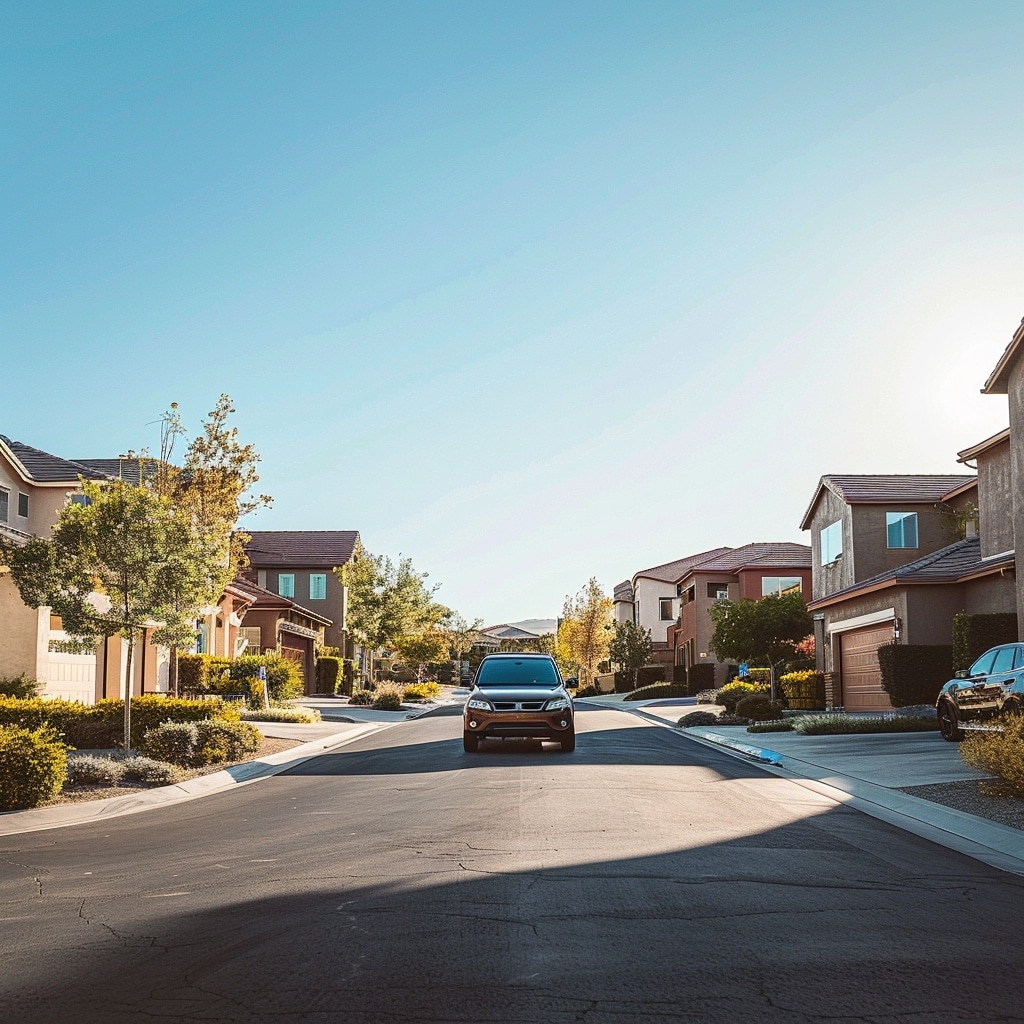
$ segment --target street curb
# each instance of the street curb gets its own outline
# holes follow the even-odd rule
[[[107,799],[0,813],[0,837],[105,820],[150,809],[188,801],[274,776],[298,765],[322,753],[344,746],[372,733],[401,724],[395,723],[366,723],[355,729],[310,741],[254,761],[245,762],[227,769],[167,786]]]
[[[882,786],[833,771],[792,756],[696,728],[684,729],[640,709],[625,709],[688,740],[722,750],[731,756],[756,761],[766,770],[845,806],[849,806],[903,830],[1006,872],[1024,876],[1024,833],[1020,830]]]

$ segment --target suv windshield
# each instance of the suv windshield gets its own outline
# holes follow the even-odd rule
[[[553,662],[545,658],[515,659],[502,659],[484,660],[481,665],[476,680],[476,686],[512,684],[517,685],[534,685],[557,686],[559,682]]]

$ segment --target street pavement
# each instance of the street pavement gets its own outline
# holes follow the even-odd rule
[[[650,1024],[908,1024],[972,1024],[1023,1019],[1024,981],[1015,959],[1024,907],[1024,878],[966,857],[852,809],[832,788],[819,792],[754,759],[688,737],[648,716],[580,703],[576,752],[566,755],[552,743],[488,741],[476,755],[463,753],[458,706],[395,723],[338,723],[371,732],[263,780],[132,815],[0,839],[0,1019],[21,1024],[136,1024],[141,1020],[235,1024]]]
[[[1024,876],[1024,832],[900,792],[900,788],[984,777],[964,764],[955,745],[942,741],[937,733],[807,737],[792,733],[749,734],[742,725],[681,730],[674,723],[694,705],[693,699],[625,703],[620,695],[584,698],[579,704],[618,710],[673,731],[680,741],[715,746],[743,759],[754,761],[771,773],[931,841],[1005,871]],[[398,712],[384,712],[365,707],[353,707],[332,697],[305,699],[301,704],[318,709],[324,719],[317,724],[256,723],[265,736],[302,741],[295,748],[172,786],[112,798],[0,814],[0,837],[134,813],[153,807],[201,797],[292,770],[310,758],[339,749],[366,736],[436,710],[459,705],[459,696],[439,702],[409,706]]]

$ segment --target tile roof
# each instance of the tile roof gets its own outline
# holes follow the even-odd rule
[[[260,586],[243,576],[239,575],[230,583],[226,589],[242,596],[250,603],[250,607],[263,608],[281,608],[295,610],[318,622],[328,625],[332,625],[332,620],[318,613],[298,604],[291,599],[280,595]]]
[[[1005,567],[1015,565],[1013,552],[995,558],[983,559],[981,555],[980,538],[976,536],[955,543],[918,559],[882,573],[807,604],[809,608],[819,608],[870,591],[898,585],[951,584],[982,575],[995,572]]]
[[[723,553],[694,565],[683,576],[696,572],[734,573],[746,567],[785,568],[811,568],[811,549],[808,545],[786,542],[753,542],[734,549],[728,549]]]
[[[823,490],[828,489],[848,504],[882,504],[892,502],[919,503],[932,503],[940,501],[945,494],[976,478],[972,475],[957,474],[949,475],[849,475],[829,474],[821,477],[818,486],[801,522],[801,530],[809,529],[812,512],[817,505]]]
[[[41,483],[75,483],[80,476],[89,479],[109,479],[109,474],[73,460],[64,459],[7,437],[0,434],[0,439],[18,460],[31,480]]]
[[[689,556],[661,565],[639,571],[633,575],[632,581],[642,577],[673,583],[685,575],[694,565],[729,551],[729,547],[720,547],[697,554]]]
[[[251,538],[246,545],[246,552],[253,568],[267,568],[281,566],[324,567],[342,566],[351,560],[359,540],[359,531],[246,531]]]

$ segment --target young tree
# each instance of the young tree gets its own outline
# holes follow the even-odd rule
[[[355,641],[366,649],[372,651],[395,647],[399,638],[421,633],[441,623],[451,611],[436,601],[432,598],[440,585],[426,586],[428,574],[415,571],[410,558],[400,556],[397,566],[388,556],[374,556],[360,546],[353,561],[335,570],[348,591],[348,628]]]
[[[430,628],[422,632],[399,637],[395,642],[395,648],[406,663],[415,667],[417,682],[422,681],[423,672],[427,664],[439,662],[448,658],[450,647],[448,635],[442,630],[437,628]]]
[[[448,639],[450,657],[454,660],[461,661],[467,656],[477,640],[479,632],[483,625],[483,620],[479,618],[470,623],[457,611],[451,611],[441,622],[440,627]]]
[[[126,751],[131,745],[131,682],[134,647],[143,628],[155,626],[154,641],[176,647],[193,639],[196,610],[207,598],[209,584],[202,542],[193,532],[188,521],[168,501],[146,488],[122,481],[98,483],[82,481],[87,504],[68,504],[62,509],[49,539],[34,538],[23,547],[9,545],[4,555],[23,601],[31,607],[49,606],[70,635],[93,642],[120,633],[128,646],[125,672],[124,739]]]
[[[812,629],[812,619],[799,592],[782,595],[771,595],[756,601],[745,600],[737,602],[721,601],[709,610],[714,627],[711,645],[719,659],[743,660],[764,657],[770,665],[771,699],[776,699],[776,668],[792,656],[797,644],[804,640]]]
[[[612,631],[612,619],[613,601],[603,591],[596,578],[592,577],[575,597],[566,596],[556,641],[556,654],[563,664],[579,666],[581,682],[591,683],[595,677],[597,665],[607,657]]]
[[[630,620],[615,623],[613,635],[609,648],[609,655],[612,661],[621,665],[624,670],[632,673],[634,688],[636,688],[638,669],[649,662],[652,652],[652,641],[651,632]]]

